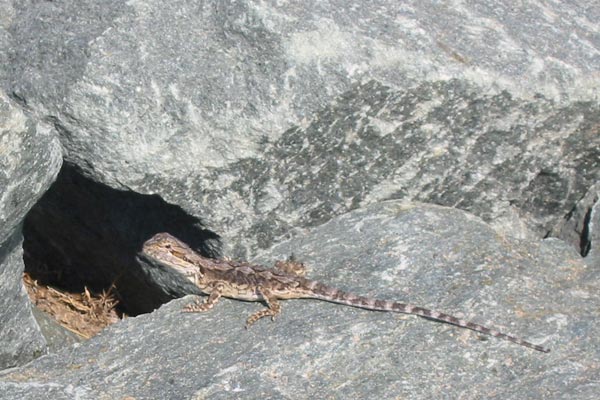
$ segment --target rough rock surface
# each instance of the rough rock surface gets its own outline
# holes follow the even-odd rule
[[[188,146],[159,145],[162,154],[174,157],[182,163],[181,169],[149,157],[143,164],[146,174],[132,186],[142,193],[158,193],[166,200],[202,217],[204,225],[224,238],[227,245],[236,247],[226,252],[238,255],[268,247],[293,227],[317,226],[335,215],[375,201],[391,198],[413,199],[458,207],[472,212],[516,235],[544,237],[600,177],[600,134],[600,107],[594,103],[575,103],[561,108],[541,98],[533,102],[516,99],[507,93],[483,96],[473,87],[461,81],[426,83],[410,90],[397,90],[372,81],[355,87],[338,98],[336,103],[319,111],[303,126],[290,129],[274,142],[266,141],[258,155],[206,170],[194,170],[195,160],[208,158],[188,149],[195,146],[211,152],[212,147],[199,139]],[[106,224],[104,220],[90,221],[90,216],[83,214],[77,220],[85,218],[91,226]],[[50,225],[58,231],[65,231],[64,223]],[[51,245],[57,235],[50,232],[46,237]],[[55,214],[40,207],[39,214]]]
[[[315,277],[365,293],[405,299],[493,323],[554,348],[547,356],[493,340],[478,343],[470,333],[420,320],[360,311],[316,302],[290,302],[278,324],[262,323],[249,333],[240,328],[246,315],[258,306],[229,301],[209,316],[181,316],[177,311],[183,301],[111,328],[99,337],[3,374],[0,393],[22,399],[41,393],[52,397],[111,398],[132,395],[139,398],[232,397],[243,394],[296,398],[335,389],[344,397],[440,397],[450,392],[468,398],[592,398],[598,391],[598,342],[592,326],[598,315],[598,214],[597,186],[600,181],[600,81],[600,5],[586,3],[502,5],[490,1],[402,4],[394,0],[261,2],[255,1],[73,1],[0,0],[0,86],[12,100],[0,96],[0,345],[0,367],[20,364],[45,351],[45,343],[31,317],[22,286],[21,223],[28,266],[42,265],[64,284],[102,289],[116,282],[127,312],[143,313],[191,289],[178,280],[135,259],[142,242],[156,232],[169,231],[209,255],[224,254],[246,258],[259,254],[270,259],[293,252],[313,266]],[[427,207],[405,208],[387,199],[419,200],[469,211],[475,218],[456,210]],[[41,197],[60,167],[62,145],[65,161],[55,184]],[[549,234],[566,239],[572,247],[559,240],[539,240]],[[297,238],[271,250],[287,236]]]
[[[236,254],[245,254],[248,249],[267,248],[291,230],[323,223],[333,215],[388,198],[411,198],[467,209],[485,218],[512,235],[521,235],[523,219],[542,237],[565,215],[593,182],[600,178],[600,108],[587,102],[557,109],[551,103],[540,100],[535,104],[511,98],[507,93],[483,97],[462,82],[452,81],[422,85],[410,91],[396,91],[375,82],[359,85],[339,98],[337,103],[317,113],[307,126],[288,130],[275,143],[266,143],[259,158],[247,158],[203,174],[195,172],[181,181],[176,177],[179,173],[168,170],[156,175],[149,174],[141,184],[144,191],[155,191],[179,205],[194,203],[199,206],[201,219],[188,217],[183,210],[165,203],[155,197],[107,188],[79,175],[75,167],[66,166],[55,185],[32,211],[25,227],[28,253],[73,280],[96,282],[97,287],[108,287],[114,280],[123,290],[127,309],[135,314],[153,309],[164,301],[164,297],[147,295],[154,290],[141,276],[132,258],[144,239],[157,231],[186,232],[186,238],[223,237]],[[170,148],[172,153],[185,158],[186,154]],[[77,247],[72,246],[73,235],[79,238]],[[218,249],[219,241],[210,246]]]
[[[30,119],[0,91],[0,344],[0,369],[25,363],[46,351],[46,344],[31,313],[31,307],[22,282],[22,274],[24,270],[21,227],[25,215],[46,190],[57,175],[61,162],[61,152],[59,142],[46,124],[37,123]]]
[[[583,253],[586,257],[586,262],[598,272],[598,276],[600,279],[600,181],[590,189],[586,196],[577,206],[576,211],[580,213],[584,211],[583,219],[583,223],[578,225],[582,230],[581,241]],[[572,219],[576,222],[579,219],[577,215]]]
[[[49,126],[42,122],[37,122],[27,117],[5,94],[0,91],[0,244],[17,230],[17,226],[21,224],[26,214],[45,192],[57,176],[62,161],[60,145],[58,139]]]
[[[598,160],[598,127],[597,80],[600,39],[596,29],[600,15],[599,7],[576,5],[491,7],[488,2],[437,4],[422,2],[400,7],[396,1],[348,1],[264,3],[245,0],[208,3],[180,0],[167,3],[157,0],[141,2],[106,1],[100,6],[94,1],[51,2],[15,1],[5,23],[16,41],[9,50],[10,69],[3,83],[9,92],[41,117],[53,121],[66,151],[66,160],[79,168],[84,175],[111,188],[161,196],[192,215],[201,216],[208,228],[225,238],[228,254],[247,256],[274,243],[274,238],[292,227],[315,226],[342,212],[386,197],[432,201],[465,209],[499,225],[522,226],[521,236],[543,237],[585,192],[587,182],[598,180],[597,168],[586,168]],[[266,175],[262,172],[278,167],[281,175]],[[315,135],[327,145],[315,143]]]
[[[210,312],[203,314],[180,314],[181,307],[193,300],[189,297],[169,303],[153,313],[123,321],[90,340],[0,375],[0,390],[5,399],[34,399],[44,395],[56,399],[162,398],[167,399],[198,398],[389,398],[428,399],[438,397],[472,399],[486,398],[499,399],[594,399],[600,390],[597,379],[600,342],[595,332],[600,309],[597,296],[598,280],[589,281],[590,270],[571,247],[556,239],[526,242],[499,234],[478,218],[455,209],[395,202],[380,203],[339,217],[276,247],[274,251],[260,258],[271,261],[293,253],[311,267],[310,276],[339,287],[382,298],[404,300],[442,310],[513,332],[552,349],[550,354],[539,353],[502,340],[480,337],[470,331],[401,314],[372,312],[311,300],[284,301],[282,314],[273,322],[264,319],[248,330],[244,330],[244,319],[261,305],[224,299]]]
[[[600,181],[591,186],[586,195],[578,201],[570,212],[565,216],[564,220],[553,229],[552,236],[559,237],[569,243],[574,244],[582,256],[587,257],[587,261],[589,265],[595,265],[600,272],[600,262],[598,244],[600,240]]]

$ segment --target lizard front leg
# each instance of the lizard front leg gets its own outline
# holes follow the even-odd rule
[[[204,312],[212,309],[214,305],[218,302],[222,295],[224,288],[224,284],[221,282],[219,282],[214,285],[210,295],[206,298],[204,302],[200,302],[199,298],[196,299],[194,303],[187,306],[182,309],[183,312]]]
[[[257,290],[267,304],[268,308],[259,311],[253,314],[247,319],[246,324],[246,329],[247,329],[258,320],[262,318],[267,316],[271,316],[271,319],[274,320],[275,316],[281,312],[281,306],[279,302],[275,296],[266,288],[258,287]]]

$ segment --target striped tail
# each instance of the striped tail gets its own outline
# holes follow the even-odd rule
[[[534,344],[517,337],[471,322],[457,318],[451,315],[408,304],[401,303],[390,301],[373,299],[356,295],[332,288],[314,281],[307,281],[307,286],[312,292],[305,297],[309,297],[326,301],[370,310],[394,312],[416,315],[426,318],[443,322],[509,341],[541,352],[548,353],[550,349]]]

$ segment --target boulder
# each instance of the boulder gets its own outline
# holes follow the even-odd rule
[[[388,200],[348,213],[280,244],[254,261],[269,264],[293,254],[309,267],[309,277],[363,295],[418,304],[504,330],[551,348],[551,353],[543,353],[457,327],[403,314],[375,312],[314,300],[282,300],[282,312],[273,322],[265,318],[246,330],[245,318],[265,305],[223,298],[210,312],[194,314],[180,312],[183,307],[193,301],[192,295],[170,303],[149,314],[124,320],[79,346],[63,349],[20,368],[0,373],[0,388],[5,399],[33,399],[46,395],[55,399],[140,398],[394,398],[429,399],[439,396],[470,399],[485,398],[511,399],[538,398],[594,399],[598,392],[596,361],[600,355],[600,345],[594,321],[599,319],[598,280],[572,247],[557,239],[526,241],[503,235],[477,217],[456,209]]]
[[[0,90],[0,344],[0,369],[22,364],[46,352],[46,342],[32,314],[31,306],[22,282],[24,266],[21,228],[26,214],[48,188],[58,173],[62,161],[60,144],[56,135],[48,125],[29,118]]]

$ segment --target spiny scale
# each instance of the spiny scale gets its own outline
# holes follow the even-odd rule
[[[508,334],[443,313],[412,305],[390,301],[374,299],[356,295],[333,288],[316,281],[304,279],[304,265],[291,260],[277,263],[275,268],[271,269],[260,266],[228,260],[217,260],[204,257],[194,251],[186,244],[167,233],[159,233],[144,243],[142,254],[152,261],[167,267],[172,268],[188,277],[204,293],[210,295],[201,303],[197,302],[184,308],[185,312],[202,312],[210,310],[222,296],[249,301],[264,301],[268,307],[253,314],[247,320],[247,328],[261,318],[269,316],[273,318],[280,313],[281,308],[278,299],[312,298],[371,310],[395,312],[415,315],[447,323],[509,341],[538,351],[548,353],[549,349],[529,342]]]

